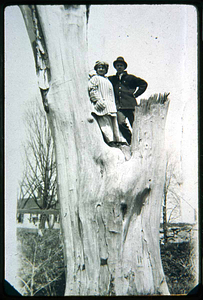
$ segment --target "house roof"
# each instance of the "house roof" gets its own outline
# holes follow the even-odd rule
[[[17,209],[39,209],[39,207],[36,203],[34,199],[35,198],[29,197],[31,198],[25,198],[18,200],[17,205]],[[55,209],[59,209],[60,207],[59,202],[57,202],[55,208]]]

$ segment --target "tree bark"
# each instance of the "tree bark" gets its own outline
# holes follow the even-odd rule
[[[61,218],[65,250],[66,284],[65,295],[132,295],[169,294],[163,271],[160,254],[159,241],[160,211],[164,185],[165,167],[164,129],[168,105],[167,97],[153,97],[146,101],[142,100],[140,106],[136,107],[132,143],[131,147],[112,148],[106,145],[96,122],[91,115],[91,107],[88,95],[87,86],[88,75],[87,68],[86,7],[73,5],[33,6],[22,6],[21,8],[32,44],[36,35],[36,22],[33,26],[33,10],[35,10],[34,18],[36,17],[41,39],[48,57],[49,88],[45,91],[48,104],[47,116],[54,140],[56,154],[58,190],[61,209]]]

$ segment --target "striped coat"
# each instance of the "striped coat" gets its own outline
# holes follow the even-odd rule
[[[100,75],[95,75],[89,79],[88,86],[89,93],[90,99],[93,105],[93,111],[96,115],[101,116],[113,113],[116,113],[117,111],[115,103],[115,99],[114,94],[113,87],[111,83],[107,77],[99,76]],[[94,108],[95,105],[98,100],[100,100],[104,102],[106,107],[105,107],[103,111],[99,112]]]

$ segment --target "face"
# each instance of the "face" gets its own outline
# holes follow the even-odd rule
[[[103,76],[106,74],[106,69],[104,65],[99,65],[98,67],[97,65],[97,70],[96,71],[98,75]]]
[[[122,73],[125,69],[125,67],[123,63],[116,63],[115,67],[118,73]]]

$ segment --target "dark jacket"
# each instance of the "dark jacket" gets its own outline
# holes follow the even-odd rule
[[[112,84],[114,89],[115,98],[117,109],[134,109],[135,106],[137,106],[137,102],[135,98],[141,95],[146,90],[147,86],[148,85],[146,81],[133,75],[129,74],[125,71],[120,80],[118,74],[111,76],[108,77]]]

